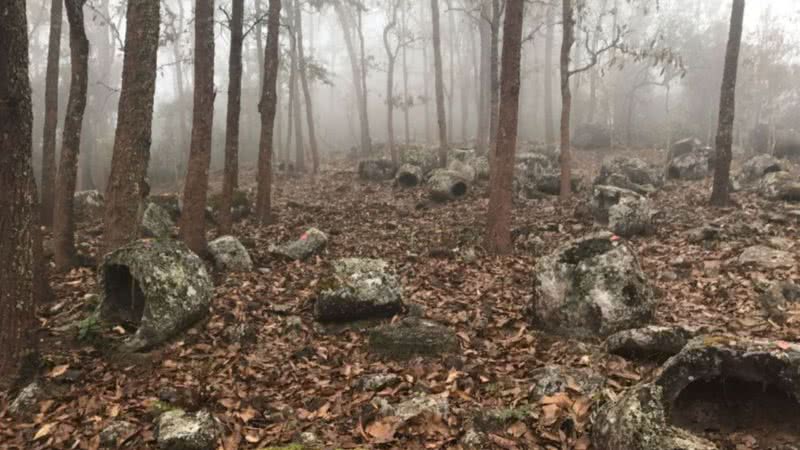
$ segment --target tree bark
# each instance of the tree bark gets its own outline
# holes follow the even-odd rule
[[[0,101],[0,187],[3,193],[0,197],[0,237],[0,258],[4,266],[0,273],[0,359],[0,391],[8,386],[18,373],[24,360],[35,351],[34,327],[35,323],[34,266],[36,262],[34,245],[36,204],[32,164],[32,126],[33,118],[29,75],[28,36],[25,0],[5,0],[0,5]]]
[[[397,51],[393,51],[389,38],[392,29],[396,28],[397,22],[397,1],[389,7],[393,8],[389,22],[384,28],[383,33],[383,41],[388,60],[386,101],[387,105],[387,137],[390,155],[393,163],[397,164],[399,160],[395,144],[394,125],[394,73]]]
[[[368,107],[367,69],[367,64],[365,48],[365,40],[363,30],[363,11],[359,8],[358,12],[357,31],[359,39],[360,47],[361,86],[362,86],[361,110],[363,111],[364,125],[362,128],[362,144],[366,149],[365,154],[372,154],[373,151],[370,133]]]
[[[77,179],[78,159],[80,148],[82,124],[87,101],[89,42],[86,35],[84,22],[83,7],[85,0],[65,0],[70,30],[71,78],[69,98],[63,132],[62,144],[56,189],[53,229],[54,255],[56,270],[63,271],[70,269],[75,264],[74,227],[74,217],[73,202]]]
[[[498,135],[496,140],[494,162],[490,169],[490,185],[487,235],[486,240],[488,251],[495,254],[506,254],[511,252],[513,248],[510,231],[511,225],[512,190],[517,132],[519,103],[521,44],[524,0],[507,0],[503,37],[501,99]]]
[[[334,1],[334,8],[341,26],[351,67],[352,78],[358,109],[360,125],[361,149],[361,154],[368,154],[371,150],[371,143],[366,106],[365,93],[363,89],[362,76],[363,72],[360,67],[359,58],[356,52],[352,34],[353,22],[350,12],[346,10],[341,0]]]
[[[439,160],[441,168],[447,166],[447,152],[449,147],[447,129],[447,125],[444,98],[443,64],[442,62],[439,13],[438,0],[431,0],[431,16],[433,32],[432,38],[433,42],[434,58],[435,81],[437,114],[437,119],[439,131]]]
[[[231,45],[229,57],[229,84],[226,126],[224,170],[222,193],[220,200],[220,211],[219,224],[220,234],[230,234],[232,227],[232,214],[231,210],[233,195],[238,179],[239,152],[242,76],[243,34],[244,0],[233,0],[230,28],[231,34]]]
[[[60,58],[63,12],[63,0],[51,0],[51,6],[50,25],[45,86],[45,109],[42,146],[42,167],[41,220],[42,224],[48,227],[52,225],[54,203],[56,172],[56,137],[58,121],[58,109]]]
[[[490,55],[490,111],[489,120],[490,156],[496,143],[499,107],[499,96],[500,84],[498,72],[499,68],[499,30],[501,18],[501,9],[499,0],[492,0],[491,40]]]
[[[727,206],[730,202],[730,170],[732,155],[732,145],[735,110],[736,87],[738,64],[742,34],[745,0],[734,0],[732,10],[721,92],[718,129],[716,139],[716,158],[711,203],[715,206]]]
[[[478,103],[477,121],[478,129],[476,134],[478,143],[478,148],[480,153],[486,153],[491,139],[488,134],[489,132],[489,110],[490,70],[489,66],[490,62],[491,30],[489,23],[490,18],[489,13],[488,0],[484,0],[481,4],[481,10],[479,26],[479,41],[480,45],[479,58],[479,72]]]
[[[299,97],[300,74],[298,56],[298,42],[296,30],[293,26],[290,30],[290,39],[291,43],[290,50],[292,77],[291,75],[290,95],[293,100],[293,114],[289,119],[293,122],[295,149],[295,169],[299,172],[305,172],[305,153],[304,144],[303,127],[301,118],[302,114],[302,102]],[[286,12],[287,22],[292,23],[294,17],[294,11],[300,6],[297,0],[290,1]]]
[[[553,103],[553,56],[555,27],[554,23],[555,19],[554,14],[554,10],[555,6],[551,5],[546,7],[547,11],[546,16],[545,56],[544,57],[544,112],[545,144],[549,145],[555,141],[554,130]]]
[[[574,31],[575,21],[572,0],[562,0],[562,20],[563,32],[562,45],[560,57],[560,68],[562,109],[561,114],[560,137],[561,144],[559,161],[561,170],[560,179],[560,198],[564,201],[569,199],[571,195],[571,160],[570,121],[572,94],[570,88],[570,57],[571,49],[574,43]]]
[[[308,132],[309,145],[311,153],[313,174],[318,174],[320,161],[314,121],[312,97],[309,86],[307,70],[307,62],[304,53],[302,23],[302,9],[298,1],[295,9],[295,25],[297,36],[297,51],[299,62],[299,69],[301,86],[305,100],[305,108]]]
[[[267,41],[265,49],[264,64],[264,83],[259,104],[259,111],[261,115],[261,128],[258,167],[256,214],[257,221],[262,225],[270,223],[271,219],[272,158],[273,148],[273,137],[277,98],[277,90],[276,86],[279,68],[279,35],[281,0],[269,0]]]
[[[196,0],[195,25],[194,104],[190,155],[184,189],[183,199],[184,205],[181,217],[180,232],[181,238],[192,251],[200,255],[205,255],[207,251],[205,211],[207,200],[208,176],[211,154],[214,101],[215,96],[214,85],[214,0]]]
[[[150,151],[160,17],[160,0],[141,0],[128,3],[126,18],[126,31],[121,93],[118,108],[118,116],[110,175],[106,191],[106,206],[104,226],[105,234],[104,239],[105,251],[112,251],[136,238],[144,199],[149,194],[149,188],[145,180]]]
[[[405,143],[407,147],[410,145],[410,109],[408,85],[408,74],[407,53],[408,45],[404,45],[402,51],[403,81],[403,105],[404,125]],[[402,15],[401,17],[403,30],[402,34],[404,37],[408,35],[407,18],[407,6],[403,5]]]

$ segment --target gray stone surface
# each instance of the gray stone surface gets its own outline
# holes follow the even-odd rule
[[[763,245],[757,245],[746,248],[741,254],[738,259],[739,264],[747,266],[751,266],[762,269],[768,269],[791,268],[796,264],[796,260],[792,254],[788,252],[771,248]]]
[[[782,171],[785,170],[785,164],[772,155],[762,154],[751,158],[743,164],[739,173],[736,178],[739,183],[743,185],[751,184],[760,180],[769,173]]]
[[[208,248],[214,260],[215,266],[218,270],[237,272],[245,272],[253,270],[253,262],[248,252],[238,239],[232,236],[222,236],[208,243]]]
[[[673,157],[669,163],[667,173],[669,178],[683,180],[701,180],[707,177],[710,173],[709,155],[699,151]]]
[[[313,227],[307,230],[298,240],[270,246],[269,252],[273,254],[285,257],[292,260],[303,260],[323,250],[326,246],[329,240],[327,234]]]
[[[626,157],[616,157],[612,159],[604,161],[601,167],[599,176],[595,179],[594,184],[599,185],[613,186],[633,191],[640,194],[647,194],[655,191],[662,186],[664,181],[661,171],[642,160],[638,158]]]
[[[541,329],[558,334],[580,338],[605,337],[618,331],[644,326],[652,317],[654,310],[654,301],[652,289],[641,268],[637,257],[632,248],[623,243],[613,241],[611,233],[596,233],[563,245],[552,254],[539,260],[536,269],[533,304],[530,309],[533,321]]]
[[[436,169],[431,174],[427,182],[430,198],[437,202],[443,202],[452,201],[463,197],[467,194],[470,183],[470,179],[462,173],[450,170]]]
[[[597,373],[589,369],[581,369],[572,367],[557,365],[550,365],[535,369],[531,372],[530,377],[532,384],[529,390],[532,400],[537,401],[543,397],[550,396],[560,392],[565,392],[573,389],[577,387],[583,395],[592,396],[604,387],[606,382],[605,378]]]
[[[167,240],[139,240],[120,248],[106,256],[98,272],[98,283],[101,289],[101,302],[98,308],[101,319],[115,323],[132,324],[136,326],[136,332],[125,341],[125,349],[135,351],[149,349],[179,334],[207,315],[213,291],[213,285],[202,260],[181,243]]]
[[[428,320],[408,317],[397,322],[378,327],[369,332],[369,350],[373,353],[393,360],[403,360],[418,356],[438,357],[448,353],[456,353],[459,349],[459,343],[455,333],[448,328],[435,322]]]
[[[761,295],[759,299],[762,307],[768,318],[778,323],[785,323],[788,317],[788,309],[800,302],[800,286],[794,283],[785,281],[775,281],[770,283]]]
[[[157,445],[159,450],[216,450],[219,431],[217,425],[212,415],[205,410],[190,414],[178,409],[163,413],[158,419],[157,438]]]
[[[100,447],[107,449],[118,449],[121,442],[122,441],[132,435],[137,431],[137,426],[130,422],[123,420],[114,420],[99,432]]]
[[[365,391],[379,391],[389,387],[394,387],[402,382],[401,376],[391,373],[386,374],[376,374],[364,376],[358,380],[357,385],[359,388]]]
[[[445,419],[448,417],[450,411],[448,400],[440,396],[430,395],[419,395],[393,405],[380,398],[380,413],[384,416],[392,416],[399,417],[403,423],[424,415],[429,416],[434,416]]]
[[[83,221],[102,220],[104,212],[104,195],[97,190],[75,191],[73,204],[76,220]]]
[[[345,258],[334,262],[332,276],[320,283],[320,290],[314,308],[315,320],[322,322],[351,322],[360,320],[390,317],[403,311],[403,300],[402,289],[398,277],[391,271],[387,262],[379,259]]]
[[[653,217],[655,213],[652,209],[649,200],[642,198],[624,197],[616,204],[609,208],[609,229],[617,235],[624,237],[630,237],[650,234],[653,230]]]
[[[140,227],[141,237],[150,238],[166,239],[172,236],[175,225],[167,211],[154,203],[148,202],[143,213]]]
[[[628,198],[642,203],[646,198],[633,191],[615,186],[599,185],[595,185],[592,189],[592,194],[590,208],[593,216],[596,221],[602,224],[608,224],[610,217],[610,209],[624,199]]]
[[[419,186],[422,182],[423,178],[423,170],[418,166],[410,164],[404,164],[398,169],[395,179],[397,185],[403,188],[410,188]]]
[[[8,408],[8,413],[12,416],[24,418],[38,412],[38,402],[44,398],[45,394],[44,390],[39,382],[34,381],[23,388],[9,405]]]
[[[787,172],[770,172],[761,178],[758,186],[758,190],[761,196],[767,199],[772,200],[795,202],[800,201],[800,180],[795,176]]]
[[[606,350],[610,353],[632,359],[663,361],[680,352],[681,350],[695,334],[694,331],[678,326],[652,326],[620,331],[608,337],[604,344]]]

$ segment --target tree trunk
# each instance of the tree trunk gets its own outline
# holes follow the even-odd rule
[[[352,37],[353,21],[350,14],[342,3],[343,0],[336,0],[334,3],[334,8],[340,23],[343,32],[346,48],[350,61],[352,77],[358,110],[361,130],[361,154],[369,154],[371,146],[367,113],[366,108],[365,93],[363,89],[362,76],[363,72],[360,68],[359,58],[356,52]]]
[[[244,6],[244,0],[232,0],[232,13],[230,26],[231,34],[231,44],[229,59],[229,84],[226,127],[224,169],[222,193],[220,201],[220,209],[219,226],[220,234],[230,234],[232,227],[232,205],[233,193],[236,187],[238,179],[239,149],[241,102],[242,80],[243,28]]]
[[[66,0],[67,15],[70,27],[71,81],[67,111],[64,126],[55,200],[53,231],[54,255],[56,270],[63,271],[70,269],[74,264],[76,255],[74,243],[74,219],[73,200],[77,181],[78,157],[80,148],[82,124],[87,100],[89,43],[85,31],[83,10],[84,0]]]
[[[435,81],[437,112],[437,119],[439,131],[439,158],[441,167],[446,167],[447,163],[447,152],[449,148],[445,107],[444,98],[444,88],[441,47],[438,0],[431,0],[431,16],[433,31],[432,39],[433,41],[434,59]]]
[[[501,18],[501,9],[499,0],[492,0],[491,42],[490,53],[490,114],[489,119],[490,157],[496,143],[499,107],[499,77],[498,73],[499,67],[499,30]]]
[[[186,144],[186,138],[189,134],[187,115],[188,106],[186,104],[185,85],[182,56],[180,49],[181,40],[178,37],[173,44],[173,54],[175,62],[175,78],[176,98],[178,129],[179,136],[176,139],[178,147],[176,158],[176,178],[175,182],[177,186],[181,177],[185,175],[186,165],[189,158],[189,149]],[[179,29],[183,27],[185,16],[183,1],[178,1],[179,12],[177,20]]]
[[[730,170],[732,155],[732,145],[735,110],[736,87],[738,64],[742,34],[745,0],[734,0],[731,15],[729,38],[727,46],[721,92],[718,129],[716,139],[716,158],[711,203],[715,206],[727,206],[730,202]]]
[[[24,360],[34,353],[35,302],[34,289],[35,254],[34,245],[36,203],[32,167],[32,113],[31,90],[28,71],[29,57],[26,5],[25,0],[4,0],[0,5],[0,99],[0,188],[4,192],[0,197],[0,209],[2,216],[0,223],[0,258],[5,266],[0,272],[0,357],[0,390],[4,390],[18,373]]]
[[[408,79],[407,49],[409,45],[404,45],[402,51],[403,81],[403,106],[404,126],[405,142],[406,146],[410,146],[410,106],[409,102]],[[404,39],[408,35],[407,20],[407,6],[403,4],[402,17],[402,26],[403,30],[402,35]]]
[[[293,122],[295,149],[295,169],[299,172],[305,172],[305,163],[304,146],[303,129],[301,117],[302,113],[301,108],[302,103],[299,97],[299,79],[298,42],[296,30],[293,26],[290,30],[290,41],[291,73],[292,71],[290,90],[290,95],[293,100],[293,115],[289,119]],[[287,22],[292,23],[294,16],[294,11],[299,7],[298,0],[290,1],[290,6],[287,10]]]
[[[571,103],[572,99],[569,82],[570,76],[570,54],[574,39],[574,29],[575,23],[573,12],[572,0],[563,0],[562,12],[563,36],[560,58],[560,68],[562,104],[560,134],[561,148],[559,161],[561,166],[560,195],[561,200],[568,200],[571,195],[571,162],[570,123]]]
[[[273,141],[274,121],[276,113],[277,93],[277,80],[279,68],[279,36],[281,0],[269,0],[267,39],[264,58],[264,83],[259,104],[259,111],[261,115],[261,128],[258,165],[256,216],[258,223],[263,225],[271,222],[272,155],[273,151]]]
[[[555,6],[546,6],[547,11],[546,16],[545,57],[544,58],[544,112],[545,144],[549,145],[555,141],[554,130],[553,103],[553,57],[555,28],[554,21],[555,21],[554,10]]]
[[[181,238],[192,251],[200,255],[205,255],[207,251],[205,212],[207,198],[208,176],[211,154],[214,101],[215,96],[214,85],[214,0],[196,0],[195,27],[194,101],[191,146],[183,197],[184,206],[181,217],[180,232]]]
[[[386,93],[387,115],[387,139],[392,162],[397,165],[399,159],[395,145],[394,124],[394,73],[396,54],[392,49],[389,39],[389,35],[392,29],[396,28],[396,22],[397,8],[394,3],[391,7],[394,8],[392,16],[388,24],[384,27],[383,34],[383,40],[384,48],[387,54],[388,63],[387,72],[387,88]]]
[[[454,42],[456,38],[454,16],[451,11],[447,14],[448,22],[449,37],[448,42],[449,64],[449,82],[447,92],[448,103],[447,110],[451,112],[448,117],[448,142],[453,142],[454,138],[454,121],[455,111],[454,107],[455,91],[455,62],[456,46]],[[452,0],[447,0],[447,10],[452,10]]]
[[[264,53],[263,42],[262,21],[259,20],[255,27],[256,51],[256,57],[259,73],[258,86],[263,88],[264,78]],[[262,0],[255,0],[255,7],[256,17],[260,18],[262,13]]]
[[[488,149],[489,135],[489,101],[490,79],[489,75],[490,71],[489,65],[490,61],[491,29],[489,22],[489,12],[486,0],[482,2],[479,26],[479,39],[480,43],[479,62],[479,76],[477,123],[478,127],[477,134],[478,148],[480,153],[486,153]]]
[[[313,169],[313,173],[317,174],[319,170],[319,155],[315,129],[312,99],[311,92],[309,86],[307,70],[307,63],[304,53],[302,25],[302,9],[298,1],[294,12],[295,16],[295,26],[297,34],[297,52],[299,60],[299,69],[301,85],[305,101],[305,108],[308,131],[309,144],[311,153]]]
[[[112,251],[137,237],[143,201],[150,191],[145,179],[150,151],[154,96],[155,90],[157,55],[159,39],[160,0],[141,0],[128,3],[126,18],[126,31],[121,93],[118,108],[118,116],[110,175],[106,191],[106,207],[104,225],[105,234],[104,239],[105,251]]]
[[[501,101],[499,127],[495,148],[494,164],[490,166],[489,209],[487,219],[487,234],[486,241],[488,251],[495,254],[507,254],[513,250],[510,230],[511,226],[512,189],[517,135],[520,83],[521,44],[524,0],[507,0],[503,37]]]
[[[58,121],[58,109],[60,58],[63,12],[63,0],[51,0],[50,28],[45,85],[45,109],[42,146],[42,171],[41,218],[42,224],[48,227],[52,225],[53,217],[56,171],[56,137]]]
[[[367,71],[367,62],[365,50],[365,40],[363,32],[363,23],[362,19],[363,13],[359,8],[358,13],[357,31],[360,44],[360,58],[362,94],[361,103],[362,101],[361,109],[363,112],[362,145],[366,148],[365,154],[372,154],[372,145],[370,133],[368,107]]]

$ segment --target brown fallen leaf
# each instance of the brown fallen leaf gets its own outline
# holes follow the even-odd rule
[[[69,364],[63,364],[65,365],[60,365],[55,367],[48,373],[47,377],[52,378],[56,378],[62,375],[67,371],[70,366]]]
[[[36,433],[33,438],[34,441],[38,440],[49,435],[53,430],[57,424],[52,422],[51,423],[47,423],[40,428]]]
[[[373,442],[378,443],[387,443],[394,440],[394,436],[398,429],[403,423],[402,418],[395,416],[389,416],[369,424],[365,430],[367,434],[373,438]]]

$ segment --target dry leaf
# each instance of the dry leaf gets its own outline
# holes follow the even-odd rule
[[[386,443],[392,441],[397,430],[403,422],[402,419],[396,416],[389,416],[371,423],[367,427],[365,431],[368,435],[372,437],[375,443]]]
[[[67,371],[70,366],[69,364],[63,364],[65,365],[60,365],[55,367],[49,372],[47,376],[50,378],[56,378],[62,375]]]
[[[34,436],[33,441],[38,440],[49,435],[57,424],[58,423],[47,423],[40,428]]]

